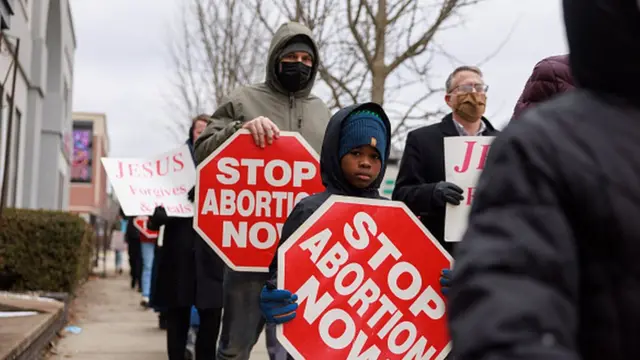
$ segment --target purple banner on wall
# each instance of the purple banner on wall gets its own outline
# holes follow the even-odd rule
[[[92,180],[92,150],[93,132],[91,127],[74,127],[73,132],[73,153],[71,169],[71,182],[81,182],[90,183]]]

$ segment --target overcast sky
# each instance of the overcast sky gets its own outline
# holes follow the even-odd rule
[[[170,78],[172,67],[168,59],[167,46],[182,0],[70,0],[78,44],[75,60],[75,74],[73,107],[75,111],[103,112],[107,114],[112,156],[123,157],[146,156],[169,150],[179,144],[166,130],[165,124],[171,120],[166,98],[171,92]],[[484,4],[471,8],[465,13],[466,25],[443,33],[437,40],[447,51],[463,62],[473,64],[482,60],[502,43],[509,32],[514,29],[509,40],[499,53],[483,66],[486,81],[490,86],[487,114],[494,125],[501,127],[506,124],[524,84],[536,62],[547,56],[565,53],[566,47],[561,12],[561,0],[491,0]],[[440,61],[434,71],[445,76],[453,69],[451,64]]]

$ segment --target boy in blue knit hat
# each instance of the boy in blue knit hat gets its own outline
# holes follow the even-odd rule
[[[380,105],[373,103],[355,104],[342,109],[332,116],[326,130],[322,147],[320,163],[321,177],[326,190],[324,192],[312,195],[300,201],[293,210],[283,226],[280,244],[287,240],[331,195],[340,195],[370,198],[381,198],[378,188],[383,179],[391,145],[391,127],[389,119]],[[270,266],[271,279],[262,290],[260,297],[260,306],[267,322],[280,324],[291,320],[296,316],[297,296],[286,290],[276,288],[277,255]]]

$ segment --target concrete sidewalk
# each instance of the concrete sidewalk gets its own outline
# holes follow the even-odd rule
[[[94,278],[84,285],[74,303],[75,321],[69,324],[82,328],[82,333],[75,335],[68,332],[58,343],[56,355],[52,355],[49,359],[104,360],[124,359],[131,360],[158,360],[167,359],[166,350],[166,332],[158,328],[158,317],[152,310],[142,310],[139,304],[142,296],[129,288],[128,268],[123,275],[114,275],[113,256],[108,256],[107,278]],[[260,339],[251,356],[252,360],[268,360],[264,338]],[[100,265],[98,273],[102,273],[102,265]]]

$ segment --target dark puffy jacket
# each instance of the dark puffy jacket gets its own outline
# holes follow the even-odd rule
[[[453,282],[449,295],[448,316],[455,360],[549,359],[554,360],[619,360],[640,359],[640,157],[640,47],[640,11],[637,0],[564,0],[564,13],[570,52],[570,63],[578,88],[532,109],[513,122],[496,138],[479,181],[466,235],[456,249]]]
[[[527,81],[523,91],[515,106],[512,119],[516,118],[526,109],[533,105],[541,103],[550,99],[556,95],[574,89],[575,87],[569,64],[569,59],[568,55],[559,55],[545,58],[536,64],[531,75]]]

